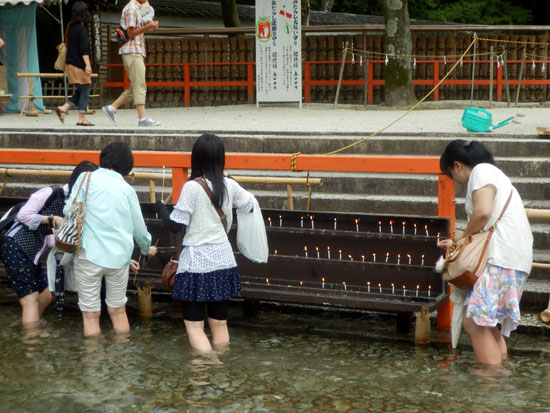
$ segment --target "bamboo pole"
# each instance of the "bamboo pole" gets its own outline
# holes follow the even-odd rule
[[[526,208],[525,210],[528,218],[533,219],[545,219],[550,220],[550,209],[534,209]]]
[[[474,37],[473,54],[472,63],[471,84],[471,95],[470,104],[472,107],[473,103],[474,93],[475,71],[476,56],[477,44],[477,35],[478,34],[474,33]]]
[[[333,107],[335,110],[338,101],[341,85],[341,84],[343,77],[344,69],[345,65],[348,42],[346,41],[344,45],[344,47],[342,61],[339,74],[339,78],[338,80],[336,94]]]
[[[493,57],[494,48],[492,45],[490,48],[490,73],[489,78],[490,76],[489,93],[489,107],[492,107],[493,103],[493,74],[493,61],[494,55]]]
[[[550,263],[538,263],[534,262],[532,265],[533,268],[539,268],[546,269],[550,269]]]
[[[521,84],[523,73],[525,63],[526,53],[526,48],[524,47],[520,66],[520,70],[519,74],[518,79],[516,94],[515,107],[517,107],[518,106],[520,94]]]
[[[149,180],[150,192],[150,202],[152,203],[156,203],[155,183],[156,182],[152,179],[151,179]]]
[[[507,99],[507,107],[510,107],[511,102],[510,93],[507,64],[506,59],[506,53],[505,51],[502,55],[502,59],[503,69],[505,80],[505,87]]]
[[[288,208],[290,210],[294,210],[293,199],[293,192],[291,183],[286,185],[287,189]]]

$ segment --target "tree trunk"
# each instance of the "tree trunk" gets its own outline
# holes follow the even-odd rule
[[[416,102],[412,80],[411,56],[412,52],[412,38],[410,30],[410,23],[408,11],[408,0],[378,0],[384,12],[385,26],[385,50],[388,55],[388,63],[385,69],[385,103],[389,106],[402,106],[409,105]]]
[[[309,26],[309,22],[310,4],[309,0],[301,0],[301,25],[304,26]]]
[[[221,4],[222,14],[224,25],[226,27],[239,27],[241,26],[237,10],[236,4],[236,0],[220,0]]]

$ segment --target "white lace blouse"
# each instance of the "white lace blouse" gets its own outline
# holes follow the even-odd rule
[[[188,272],[203,273],[235,267],[236,263],[232,248],[225,232],[221,220],[207,194],[198,182],[188,181],[184,185],[179,199],[170,216],[172,221],[186,225],[186,233],[182,242],[184,247],[179,258],[178,273]],[[232,207],[247,211],[252,211],[254,203],[254,198],[252,194],[244,189],[233,179],[225,178],[226,194],[222,207],[223,211],[227,218],[228,230],[231,226],[232,220]],[[209,180],[205,180],[211,190],[213,186]]]

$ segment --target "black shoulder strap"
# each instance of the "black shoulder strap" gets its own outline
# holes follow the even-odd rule
[[[225,230],[227,233],[227,219],[222,209],[214,200],[212,191],[210,189],[206,183],[202,178],[198,178],[194,180],[196,181],[195,182],[199,183],[201,186],[205,191],[210,199],[212,204],[215,208],[221,220]]]
[[[42,208],[45,208],[51,205],[51,204],[56,198],[59,194],[63,194],[64,197],[63,188],[64,187],[58,186],[51,186],[52,190],[52,194],[49,196],[44,205]]]

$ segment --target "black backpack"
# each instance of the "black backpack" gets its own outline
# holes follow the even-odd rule
[[[7,232],[11,229],[16,217],[20,210],[26,203],[28,201],[22,201],[11,207],[0,219],[0,259],[2,259],[2,248],[5,236]],[[52,194],[48,198],[42,208],[44,208],[50,205],[60,191],[63,191],[63,188],[58,186],[52,186]]]

